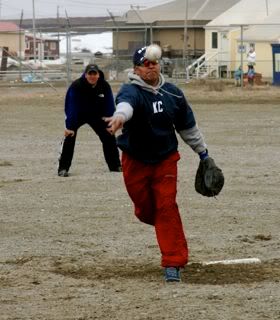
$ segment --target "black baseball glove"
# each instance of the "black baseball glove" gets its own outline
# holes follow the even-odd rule
[[[223,187],[224,183],[224,176],[222,170],[218,167],[216,165],[214,161],[211,157],[207,157],[206,159],[202,160],[200,160],[199,166],[196,173],[195,182],[195,189],[196,191],[204,196],[211,197],[213,197],[219,194]]]

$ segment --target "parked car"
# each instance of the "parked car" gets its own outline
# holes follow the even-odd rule
[[[161,72],[164,74],[168,75],[168,77],[172,77],[173,72],[174,68],[174,66],[173,62],[170,58],[166,57],[163,57],[160,62],[161,68]]]

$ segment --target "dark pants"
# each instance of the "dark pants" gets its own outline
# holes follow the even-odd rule
[[[61,154],[59,161],[59,171],[64,169],[68,171],[70,167],[72,162],[77,134],[79,128],[86,123],[90,125],[90,126],[95,132],[98,136],[102,143],[104,156],[106,162],[110,170],[115,170],[121,166],[120,161],[119,152],[116,143],[116,138],[106,131],[106,127],[104,122],[97,123],[93,122],[89,123],[90,122],[81,122],[75,130],[75,135],[72,137],[69,136],[64,138]]]

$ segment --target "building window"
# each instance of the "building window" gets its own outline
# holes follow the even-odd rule
[[[56,50],[56,42],[50,42],[50,49],[52,50]]]
[[[216,32],[212,32],[212,49],[217,49],[218,47],[218,33]]]

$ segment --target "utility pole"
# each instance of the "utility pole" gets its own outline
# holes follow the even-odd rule
[[[269,15],[268,4],[268,0],[265,0],[266,4],[266,15],[268,16]]]
[[[118,25],[115,20],[115,18],[111,12],[107,9],[107,11],[111,18],[116,28],[116,74],[117,72],[116,76],[118,79],[118,74],[119,58],[119,29]]]
[[[40,48],[40,50],[38,52],[38,57],[40,61],[40,62],[42,66],[42,61],[44,58],[44,44],[43,40],[42,31],[40,27],[40,46],[38,44],[38,49]]]
[[[57,21],[58,31],[57,38],[59,43],[60,39],[60,35],[59,30],[60,25],[59,21],[60,23],[59,16],[59,6],[57,6]]]
[[[1,16],[2,6],[2,0],[0,0],[0,18],[1,20]]]
[[[145,29],[144,38],[144,46],[148,45],[147,44],[147,26],[145,22],[140,15],[138,11],[139,11],[139,6],[136,7],[136,10],[133,5],[130,5],[130,7],[135,13],[140,20],[143,24]]]
[[[153,23],[151,23],[150,26],[150,43],[153,43]]]
[[[185,67],[186,73],[186,84],[189,80],[189,76],[188,61],[188,55],[187,51],[188,47],[188,30],[187,26],[188,20],[189,2],[188,0],[185,0],[185,13],[184,30],[184,35],[183,52],[183,63]]]
[[[244,25],[240,25],[240,29],[241,43],[241,54],[240,58],[241,62],[241,79],[240,84],[241,82],[241,86],[242,90],[244,86],[243,69],[243,51],[244,45],[243,41]]]
[[[244,29],[249,27],[247,26],[249,25],[241,24],[231,24],[230,27],[239,28],[240,28],[240,45],[239,49],[240,53],[240,58],[241,76],[241,89],[243,89],[244,85],[244,81],[243,77],[244,73],[243,71],[244,63],[244,54],[245,50],[244,43]]]
[[[66,61],[67,69],[67,86],[69,86],[71,82],[71,61],[72,60],[71,53],[71,27],[70,22],[66,9],[65,10],[66,18],[67,22],[66,31]]]
[[[33,8],[33,49],[34,63],[36,63],[36,34],[35,19],[35,5],[34,0],[32,0]]]
[[[23,13],[23,9],[21,12],[21,14],[19,26],[19,72],[20,82],[22,79],[22,43],[21,39],[22,29]]]

